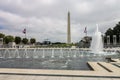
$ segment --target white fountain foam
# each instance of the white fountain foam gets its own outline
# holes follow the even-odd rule
[[[102,33],[100,31],[99,33],[98,26],[97,24],[96,30],[92,38],[91,47],[90,48],[92,53],[100,54],[103,53],[103,46],[102,37]]]

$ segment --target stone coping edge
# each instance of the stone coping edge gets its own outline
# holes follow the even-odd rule
[[[88,75],[69,75],[55,74],[33,74],[19,73],[0,73],[0,75],[25,75],[34,76],[32,75],[37,76],[56,76],[69,77],[86,77],[99,78],[120,78],[120,76],[98,76],[94,75],[96,76]]]

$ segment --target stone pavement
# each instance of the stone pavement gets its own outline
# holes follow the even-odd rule
[[[0,74],[7,74],[22,75],[38,75],[53,76],[71,76],[78,77],[85,76],[90,77],[88,76],[93,77],[97,77],[95,76],[100,77],[119,77],[120,79],[120,72],[111,72],[97,71],[92,71],[78,70],[48,70],[44,69],[46,70],[42,69],[18,69],[4,68],[0,68]]]
[[[101,78],[97,77],[99,78],[91,77],[70,77],[56,76],[37,76],[33,75],[35,76],[27,75],[2,75],[1,73],[0,78],[0,80],[120,80],[120,78]]]
[[[100,71],[109,72],[107,70],[101,67],[98,63],[99,62],[88,62],[88,63],[94,71]]]

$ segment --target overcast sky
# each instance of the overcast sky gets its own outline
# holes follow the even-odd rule
[[[120,20],[120,0],[0,0],[0,32],[1,32],[7,35],[12,35],[17,36],[24,37],[24,34],[22,32],[25,27],[27,30],[27,38],[31,38],[32,37],[38,39],[36,40],[42,42],[43,40],[48,39],[52,41],[53,42],[57,41],[66,42],[67,24],[67,12],[70,11],[71,21],[71,26],[72,42],[77,42],[84,36],[85,36],[84,30],[87,25],[88,36],[89,35],[91,36],[94,32],[97,24],[99,25],[99,29],[103,34],[110,26],[111,28],[114,27]]]

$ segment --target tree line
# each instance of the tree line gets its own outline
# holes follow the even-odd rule
[[[36,39],[35,38],[31,38],[30,40],[26,38],[22,38],[18,36],[12,37],[14,36],[8,35],[6,35],[2,33],[0,33],[0,38],[4,39],[3,40],[3,43],[6,44],[8,44],[10,42],[15,42],[17,44],[22,44],[20,43],[27,44],[30,42],[32,44],[36,43]]]
[[[110,28],[105,32],[105,35],[104,40],[106,44],[107,42],[107,36],[110,36],[110,43],[113,43],[113,35],[116,35],[116,39],[118,44],[120,40],[120,22],[117,22],[119,23],[114,26],[116,27]]]

